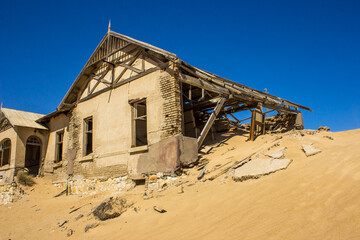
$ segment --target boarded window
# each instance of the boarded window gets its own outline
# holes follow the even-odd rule
[[[63,160],[63,142],[64,132],[62,131],[56,133],[56,141],[55,146],[56,144],[56,149],[55,154],[56,154],[55,158],[55,162],[59,162]]]
[[[143,146],[148,144],[147,137],[147,117],[146,100],[142,100],[134,103],[132,103],[132,127],[133,125],[132,132],[132,147]]]
[[[85,128],[84,135],[84,154],[87,155],[88,155],[93,152],[93,118],[91,117],[84,119]]]
[[[5,140],[0,146],[0,166],[2,166],[6,165],[10,163],[10,154],[11,146],[11,142],[8,138],[8,140]]]

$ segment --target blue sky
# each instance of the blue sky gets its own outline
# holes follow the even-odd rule
[[[313,112],[304,111],[305,127],[314,129],[321,125],[327,125],[334,131],[348,130],[360,127],[360,1],[275,1],[265,0],[261,1],[86,1],[2,1],[0,15],[0,100],[5,107],[46,114],[54,111],[101,39],[106,34],[109,18],[112,23],[112,30],[149,43],[177,54],[179,58],[193,65],[227,78],[260,90],[267,88],[270,93],[312,108]]]

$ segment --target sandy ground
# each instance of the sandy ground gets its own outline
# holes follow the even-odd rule
[[[0,239],[66,239],[68,229],[75,230],[70,239],[251,239],[360,239],[360,129],[350,131],[334,133],[330,132],[323,132],[312,135],[287,134],[261,136],[254,142],[245,142],[246,136],[229,133],[223,144],[217,146],[205,156],[209,161],[204,179],[217,175],[223,168],[243,159],[257,150],[269,147],[276,141],[280,141],[280,147],[286,146],[286,157],[293,160],[288,168],[263,177],[242,182],[235,182],[229,177],[220,176],[212,181],[197,181],[196,178],[200,171],[195,168],[189,169],[183,180],[189,181],[182,185],[185,193],[179,194],[180,187],[171,187],[164,191],[155,193],[153,199],[143,200],[144,186],[138,186],[129,192],[115,193],[105,193],[83,196],[70,196],[52,197],[60,191],[46,179],[36,179],[37,185],[31,188],[25,188],[27,195],[19,201],[12,204],[0,207]],[[90,213],[92,208],[111,195],[120,195],[135,204],[119,217],[102,222],[95,220]],[[307,158],[301,148],[302,144],[312,144],[323,152]],[[99,226],[84,233],[86,224],[100,222]],[[61,231],[57,223],[68,219],[67,230]],[[158,206],[168,211],[162,214],[153,210],[153,206]],[[73,213],[68,213],[76,207],[82,207]],[[85,215],[80,220],[74,220],[80,214]],[[323,136],[331,136],[332,140]]]

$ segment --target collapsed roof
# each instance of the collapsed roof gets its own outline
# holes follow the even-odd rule
[[[80,100],[80,96],[84,92],[87,85],[91,79],[99,69],[104,67],[104,64],[113,65],[119,65],[136,72],[140,75],[145,73],[131,66],[139,54],[144,54],[149,58],[158,63],[158,69],[166,69],[172,64],[176,66],[177,72],[176,72],[182,83],[184,83],[224,96],[228,99],[225,107],[226,111],[230,113],[253,108],[259,105],[278,111],[290,113],[297,113],[298,109],[311,110],[310,108],[301,105],[261,91],[257,90],[197,68],[181,60],[174,54],[149,44],[109,30],[103,38],[83,68],[59,105],[56,111],[39,120],[42,121],[61,112],[67,111],[73,107],[79,102],[84,101],[103,92],[115,88],[135,79],[133,78],[126,81],[117,82],[116,80],[103,90],[84,99]],[[132,57],[124,59],[113,57],[120,53],[127,54]],[[213,104],[207,102],[209,106]]]

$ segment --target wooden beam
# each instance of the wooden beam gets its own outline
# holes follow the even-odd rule
[[[141,49],[131,58],[133,59],[129,62],[128,66],[131,66],[136,60],[143,52],[143,49]],[[118,83],[118,82],[128,69],[129,68],[124,68],[124,70],[120,73],[116,79],[115,78],[114,84]]]
[[[125,84],[135,80],[139,78],[144,76],[161,69],[169,65],[169,62],[165,63],[162,66],[158,67],[151,68],[141,73],[129,78],[116,83],[113,86],[102,89],[96,92],[81,99],[80,100],[79,102],[83,102],[88,100],[94,97],[112,89],[119,87]]]
[[[205,81],[185,74],[180,73],[179,75],[182,82],[190,85],[195,86],[199,88],[204,89],[208,91],[217,93],[223,95],[230,95],[230,94],[229,90],[221,87],[216,86]]]
[[[214,122],[217,116],[221,110],[225,103],[227,99],[227,96],[223,96],[218,102],[205,125],[200,134],[197,141],[198,145],[198,150],[201,147],[206,137]]]
[[[143,72],[143,71],[139,69],[124,63],[115,63],[116,66],[121,66],[125,68],[129,69],[137,73],[139,73]]]

